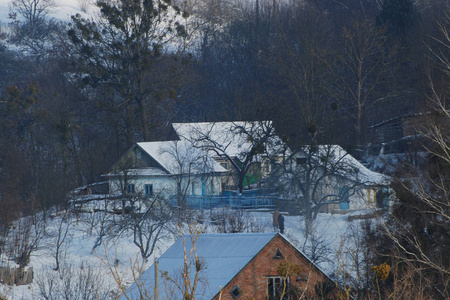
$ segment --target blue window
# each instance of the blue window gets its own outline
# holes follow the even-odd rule
[[[153,196],[153,185],[151,184],[145,184],[145,195],[148,196]]]
[[[135,192],[135,185],[133,184],[128,184],[127,187],[127,193],[130,194],[134,194]]]

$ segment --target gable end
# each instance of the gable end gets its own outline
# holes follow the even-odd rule
[[[292,263],[299,266],[301,270],[300,276],[291,275],[290,281],[293,288],[307,291],[313,293],[320,284],[325,284],[333,286],[333,290],[332,295],[338,289],[336,284],[324,273],[319,269],[300,251],[281,235],[277,234],[225,285],[222,290],[222,294],[218,293],[212,299],[219,299],[219,297],[223,300],[229,299],[233,300],[231,294],[233,287],[239,286],[241,290],[241,295],[253,297],[257,299],[265,299],[271,281],[281,277],[278,273],[279,266],[286,262]],[[300,280],[307,277],[307,280]]]
[[[121,171],[131,169],[159,168],[163,170],[169,174],[168,170],[167,170],[150,155],[137,144],[133,145],[127,152],[122,155],[119,159],[113,166],[111,169],[113,171]]]

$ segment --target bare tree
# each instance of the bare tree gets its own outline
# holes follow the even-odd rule
[[[18,13],[21,17],[25,19],[25,22],[29,24],[33,27],[39,22],[41,22],[46,18],[53,8],[57,6],[55,0],[13,0],[11,7],[12,12]]]
[[[132,156],[128,156],[125,153],[125,157],[114,165],[110,174],[110,182],[113,178],[111,185],[112,191],[109,191],[115,193],[114,197],[117,197],[117,200],[113,201],[114,205],[113,210],[120,209],[123,217],[127,213],[139,210],[142,205],[142,202],[146,200],[145,193],[142,186],[137,186],[136,176],[139,172],[139,166],[136,165],[135,158]],[[105,201],[105,210],[107,210],[109,206]],[[114,206],[119,203],[120,203],[119,207]],[[159,194],[162,196],[162,190]]]
[[[138,248],[144,263],[153,253],[158,243],[163,236],[165,237],[172,232],[170,225],[173,218],[173,211],[169,203],[165,198],[158,195],[145,199],[146,204],[146,208],[142,213],[137,211],[132,212],[125,214],[117,221],[111,222],[110,230],[118,236],[129,235],[131,231],[133,237],[133,242]]]
[[[10,25],[13,30],[13,36],[11,37],[11,41],[24,48],[22,50],[35,56],[38,61],[45,56],[48,56],[48,51],[56,42],[61,32],[64,31],[62,22],[48,16],[52,9],[57,6],[55,0],[14,0],[11,5],[9,17],[11,21]]]
[[[447,100],[450,94],[447,82],[450,78],[450,17],[440,24],[440,36],[434,38],[435,44],[430,46],[436,74],[433,78],[430,74],[430,92],[428,96],[428,118],[424,118],[424,122],[418,125],[418,130],[429,142],[424,146],[429,155],[425,166],[409,166],[417,176],[410,176],[405,180],[399,181],[398,190],[401,194],[401,206],[406,208],[402,211],[397,211],[395,224],[399,225],[397,229],[386,227],[385,229],[388,235],[401,252],[400,259],[409,261],[417,267],[424,266],[430,269],[436,276],[433,283],[435,295],[449,297],[450,260],[434,253],[449,252],[448,245],[432,242],[437,239],[449,239],[447,228],[450,226],[450,192],[449,188],[450,152],[450,133],[449,129],[450,121],[450,115]],[[410,211],[412,216],[417,215],[421,216],[422,222],[417,222],[407,219],[406,211]],[[420,232],[423,227],[428,231],[425,235]],[[429,276],[423,274],[427,280],[432,280]],[[430,249],[430,243],[434,244]]]
[[[428,46],[430,50],[429,91],[427,95],[427,106],[416,126],[421,135],[426,141],[422,146],[427,154],[422,161],[416,164],[406,164],[399,166],[398,177],[392,186],[396,193],[397,201],[387,222],[382,226],[377,249],[380,253],[380,260],[390,260],[394,270],[395,281],[390,285],[384,288],[394,296],[421,299],[425,298],[444,299],[450,297],[450,257],[441,254],[450,252],[449,242],[450,234],[448,229],[450,225],[450,129],[450,116],[448,102],[450,91],[448,83],[450,79],[450,19],[448,18],[439,24],[441,33],[432,38]],[[407,287],[406,291],[397,287],[399,286]]]
[[[376,185],[381,183],[388,184],[385,176],[370,171],[364,167],[339,146],[335,145],[322,145],[316,146],[312,145],[301,148],[282,164],[279,167],[272,179],[272,184],[278,187],[281,191],[283,197],[292,201],[293,210],[298,213],[303,213],[305,217],[305,222],[306,234],[310,235],[312,231],[312,224],[323,207],[349,201],[350,197],[358,193],[367,185]]]
[[[395,52],[395,48],[390,50],[386,42],[385,29],[374,27],[369,20],[355,21],[351,27],[345,28],[342,37],[342,48],[332,55],[325,59],[330,71],[334,77],[335,83],[335,89],[334,93],[341,103],[342,109],[346,109],[346,113],[350,114],[355,121],[356,145],[361,145],[363,141],[363,137],[364,121],[367,116],[366,112],[378,103],[386,100],[393,96],[388,93],[383,92],[382,87],[388,82],[390,71],[390,66],[391,60]]]
[[[61,263],[61,268],[55,272],[51,270],[43,271],[36,276],[37,292],[39,296],[46,300],[55,300],[59,299],[74,300],[85,300],[106,299],[110,299],[110,290],[106,287],[104,277],[96,268],[89,263],[83,262],[78,266],[74,266],[71,262],[63,261]]]
[[[202,231],[194,224],[189,224],[189,232],[186,236],[182,234],[182,229],[178,226],[179,233],[180,233],[183,240],[183,245],[184,253],[183,266],[181,270],[181,278],[177,278],[179,274],[174,274],[162,273],[162,276],[166,279],[166,284],[175,286],[182,294],[184,300],[194,300],[198,285],[201,279],[201,271],[207,267],[202,258],[198,256],[196,246],[197,241]],[[166,292],[171,292],[168,288]],[[185,238],[189,237],[188,242]]]
[[[242,193],[246,176],[254,163],[259,162],[265,157],[269,159],[275,159],[281,153],[286,150],[287,146],[277,136],[273,125],[271,121],[257,121],[253,122],[195,123],[191,125],[187,124],[175,124],[175,129],[182,138],[191,142],[194,147],[200,148],[216,156],[219,161],[222,160],[226,162],[230,165],[235,184],[239,193]]]
[[[268,55],[274,85],[281,85],[281,91],[275,95],[277,102],[284,98],[285,104],[291,107],[290,111],[283,111],[284,120],[278,122],[285,122],[284,127],[289,131],[295,133],[297,137],[301,137],[309,143],[315,142],[324,132],[326,128],[331,126],[329,118],[324,120],[330,94],[329,87],[331,82],[330,73],[327,69],[327,65],[323,59],[329,50],[330,42],[330,27],[322,14],[315,9],[307,7],[300,9],[292,4],[293,8],[281,10],[279,14],[279,26],[278,33],[273,36],[271,51]]]
[[[116,264],[113,262],[105,246],[105,257],[100,257],[101,262],[109,269],[117,286],[119,293],[121,293],[120,299],[162,299],[179,299],[194,300],[200,282],[203,280],[202,273],[206,266],[202,258],[198,256],[196,246],[197,241],[203,230],[194,223],[187,226],[188,233],[183,235],[181,227],[177,225],[179,233],[183,242],[183,261],[180,261],[180,270],[170,275],[167,271],[159,269],[157,260],[155,260],[154,268],[156,278],[154,282],[149,281],[148,274],[142,274],[141,264],[138,257],[134,260],[130,260],[131,276],[132,286],[127,286],[130,280],[126,280]]]
[[[9,245],[8,253],[16,262],[22,269],[29,264],[31,256],[33,252],[39,249],[40,243],[45,234],[45,225],[41,214],[36,214],[28,217],[23,217],[16,221],[8,235]]]
[[[68,215],[68,211],[64,210],[61,215],[55,232],[56,238],[54,251],[55,265],[56,263],[54,270],[57,271],[59,270],[60,266],[61,257],[63,249],[64,244],[69,234],[70,229],[71,225],[71,216]]]
[[[172,179],[175,184],[175,189],[174,194],[176,198],[178,206],[183,208],[186,203],[188,195],[191,194],[192,184],[197,182],[200,177],[203,188],[206,188],[206,184],[207,182],[214,187],[218,178],[215,177],[214,161],[209,157],[207,152],[194,147],[189,143],[185,141],[172,141],[160,150],[165,153],[168,161],[167,165],[173,175]]]
[[[145,261],[154,252],[155,247],[161,236],[163,231],[168,229],[167,225],[171,218],[171,212],[167,203],[165,204],[158,201],[153,201],[152,205],[147,210],[142,217],[132,223],[133,229],[133,242],[140,250],[141,256]]]

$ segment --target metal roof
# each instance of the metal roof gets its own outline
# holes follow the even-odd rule
[[[200,278],[199,285],[196,291],[195,299],[210,299],[219,292],[220,288],[225,286],[235,275],[251,261],[253,257],[269,243],[276,235],[276,233],[235,233],[231,234],[200,234],[195,246],[197,250],[198,257],[205,262],[207,268],[200,272]],[[165,272],[179,284],[183,284],[182,277],[182,271],[184,259],[184,253],[183,238],[179,238],[158,260],[159,269],[160,273]],[[168,299],[167,292],[175,294],[171,295],[173,299],[182,299],[181,290],[168,290],[168,286],[175,286],[172,282],[159,278],[159,300]],[[152,265],[141,277],[141,282],[153,297],[153,289],[155,285],[155,265]],[[132,299],[139,299],[139,289],[135,282],[127,291],[127,295]],[[185,235],[186,248],[188,252],[192,247],[191,236]],[[194,270],[192,270],[191,281],[193,281],[194,275]],[[122,299],[127,299],[123,294]],[[195,270],[195,265],[191,268]]]

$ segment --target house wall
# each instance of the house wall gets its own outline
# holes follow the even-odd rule
[[[348,210],[354,210],[372,208],[382,208],[392,204],[392,200],[388,196],[393,192],[388,190],[387,193],[388,193],[387,198],[387,202],[377,203],[381,200],[376,198],[379,191],[386,188],[374,186],[372,187],[366,187],[359,190],[353,195],[349,197],[349,201],[350,199]],[[339,204],[330,204],[324,208],[321,212],[333,213],[334,212],[344,212],[348,209],[341,209]]]
[[[243,294],[237,299],[267,299],[267,290],[268,278],[272,276],[278,276],[277,269],[282,263],[287,262],[299,265],[302,271],[301,276],[290,276],[289,280],[292,285],[298,288],[310,297],[315,297],[315,287],[317,283],[330,280],[322,273],[313,267],[311,269],[311,263],[306,259],[295,249],[284,241],[280,236],[276,236],[268,245],[264,247],[252,261],[222,289],[222,294],[212,299],[233,300],[235,299],[230,292],[235,286],[239,286]],[[277,248],[279,249],[284,258],[274,258]],[[336,296],[338,292],[335,287],[332,291]],[[335,299],[335,296],[331,295],[327,299]]]
[[[374,186],[374,187],[359,186],[354,189],[356,190],[351,192],[348,198],[349,202],[348,205],[348,210],[352,210],[372,208],[376,208],[376,193],[379,188]],[[334,178],[327,178],[327,181],[317,188],[317,198],[319,198],[328,195],[333,195],[336,197],[342,193],[341,189],[354,186],[354,182],[341,178],[337,179],[333,177]],[[340,210],[345,211],[346,209],[342,209],[339,203],[334,204],[323,205],[319,212],[330,213]]]
[[[128,178],[126,184],[124,178],[116,177],[110,179],[109,184],[110,194],[120,194],[124,191],[125,185],[131,184],[135,184],[135,193],[145,195],[145,184],[153,184],[153,195],[156,195],[167,198],[176,194],[177,179],[169,175],[167,176],[143,176],[135,177],[135,176]],[[221,195],[222,191],[220,176],[203,177],[200,175],[191,175],[191,178],[182,178],[181,181],[184,190],[188,181],[190,185],[187,189],[187,195]],[[192,190],[192,182],[194,187]]]
[[[373,188],[366,188],[360,187],[354,194],[349,197],[350,202],[349,203],[349,209],[352,210],[359,209],[376,208],[376,203],[374,199],[375,194],[373,192]]]
[[[244,189],[249,187],[247,184],[250,178],[250,183],[253,184],[257,183],[262,179],[266,178],[270,176],[273,170],[273,166],[271,161],[267,157],[263,157],[258,161],[253,161],[247,173],[247,177],[244,181]],[[222,185],[224,188],[224,190],[237,190],[237,174],[236,170],[227,158],[217,156],[213,158],[223,167],[229,171],[229,174],[226,176],[222,176]],[[276,159],[278,163],[281,163],[283,158],[281,157]],[[253,179],[257,179],[255,183]]]

